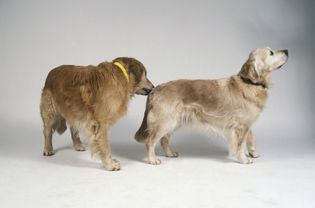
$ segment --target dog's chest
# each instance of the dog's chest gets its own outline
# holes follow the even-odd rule
[[[255,122],[263,110],[266,102],[267,100],[267,93],[263,91],[253,91],[248,94],[243,96],[244,98],[242,102],[241,103],[241,107],[240,107],[238,115],[241,120],[246,123],[251,123]]]
[[[255,122],[261,113],[262,112],[262,108],[261,108],[256,105],[252,103],[248,103],[250,104],[246,104],[246,107],[242,109],[238,116],[242,123],[253,124],[251,123]]]

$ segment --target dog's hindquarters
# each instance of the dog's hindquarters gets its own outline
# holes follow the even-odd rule
[[[169,142],[171,134],[176,128],[178,125],[178,119],[176,114],[175,103],[171,101],[166,103],[166,100],[158,89],[159,88],[155,88],[147,98],[146,107],[143,120],[141,125],[139,129],[135,134],[135,138],[138,142],[146,144],[148,159],[148,163],[156,165],[162,163],[155,155],[155,148],[156,144],[160,141],[164,151],[168,157],[177,157],[178,153],[173,151],[170,147]]]
[[[40,111],[44,126],[51,126],[52,130],[58,132],[58,134],[61,134],[65,132],[67,128],[66,124],[66,120],[60,115],[58,113],[56,110],[55,104],[53,100],[52,94],[51,94],[50,90],[43,90],[42,96],[41,98]]]
[[[62,116],[58,115],[51,91],[47,89],[44,89],[41,96],[40,111],[41,116],[42,118],[44,130],[43,131],[45,139],[45,144],[44,148],[43,155],[48,156],[53,155],[52,136],[53,132],[56,131],[60,134],[64,133],[67,130],[66,121]]]

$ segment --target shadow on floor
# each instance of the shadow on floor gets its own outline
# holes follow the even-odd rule
[[[36,126],[27,124],[15,124],[8,122],[0,122],[1,131],[0,148],[0,157],[5,157],[15,159],[38,161],[44,162],[48,162],[60,165],[84,168],[102,168],[101,163],[92,159],[89,150],[84,152],[76,152],[72,146],[72,141],[68,130],[62,136],[55,134],[53,138],[53,142],[55,150],[55,155],[48,157],[41,156],[44,142],[41,125]],[[214,160],[220,162],[232,162],[228,157],[228,149],[227,144],[223,139],[216,136],[205,133],[199,133],[195,131],[185,130],[174,134],[171,141],[171,145],[174,151],[178,152],[181,159],[190,158]],[[116,158],[126,165],[132,164],[138,162],[145,163],[147,162],[145,145],[136,142],[133,138],[135,128],[130,122],[117,125],[111,129],[110,140],[113,158]],[[294,157],[294,154],[302,154],[296,150],[295,138],[289,139],[287,138],[284,146],[282,140],[277,140],[275,135],[274,138],[260,145],[265,151],[269,151],[277,152],[277,147],[285,148],[284,152],[288,152],[285,157]],[[156,155],[162,158],[164,153],[158,144],[156,150]],[[268,138],[269,135],[261,135],[259,136]],[[281,155],[281,151],[277,154]],[[122,128],[126,131],[121,131]]]

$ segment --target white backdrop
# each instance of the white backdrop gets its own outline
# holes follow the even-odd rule
[[[196,79],[216,79],[236,74],[246,59],[250,51],[258,47],[269,46],[274,49],[289,49],[289,61],[282,69],[274,73],[273,80],[274,86],[271,90],[267,106],[254,128],[263,157],[256,161],[268,162],[273,160],[273,165],[252,170],[254,176],[257,170],[271,169],[281,166],[283,158],[290,158],[287,162],[289,167],[293,159],[303,158],[303,167],[312,167],[303,173],[306,181],[296,190],[300,193],[315,185],[313,180],[310,184],[307,177],[314,173],[314,163],[304,161],[304,157],[314,159],[314,112],[313,107],[315,103],[314,90],[315,45],[314,40],[314,1],[271,1],[253,1],[249,0],[239,1],[179,1],[92,1],[31,1],[0,0],[0,92],[1,96],[0,109],[0,166],[5,168],[8,172],[2,172],[4,181],[0,189],[0,197],[9,203],[15,200],[7,196],[23,186],[19,182],[7,180],[10,174],[22,171],[14,168],[21,167],[26,175],[32,172],[19,163],[21,158],[25,161],[36,161],[34,167],[40,168],[43,162],[51,161],[49,168],[54,169],[54,165],[63,164],[62,169],[75,162],[81,169],[89,162],[81,163],[77,156],[66,148],[70,146],[69,134],[55,140],[55,146],[67,153],[57,152],[53,159],[43,159],[41,155],[43,140],[39,106],[40,95],[46,76],[50,69],[62,64],[88,65],[94,64],[120,56],[128,56],[137,58],[146,66],[150,80],[156,85],[171,80],[183,78]],[[145,97],[137,96],[132,101],[127,115],[115,125],[111,132],[114,157],[118,157],[126,167],[124,174],[128,175],[128,165],[125,161],[129,161],[129,168],[137,172],[139,168],[149,168],[144,161],[144,148],[133,140],[133,135],[141,122],[145,105]],[[226,155],[226,145],[216,138],[210,138],[196,131],[186,130],[175,134],[174,142],[183,153],[183,163],[169,160],[175,172],[183,166],[198,165],[198,158],[202,156],[202,161],[210,161],[216,157],[224,159]],[[305,203],[314,201],[308,192],[300,196],[294,195],[290,189],[285,189],[283,196],[270,199],[267,186],[261,202],[262,207],[269,203],[276,206],[294,205],[303,199]],[[212,202],[218,207],[225,207],[224,186],[222,186],[222,195]],[[176,195],[171,195],[176,206],[191,204]],[[66,205],[62,202],[58,203],[58,194],[64,196],[64,192],[59,193],[57,188],[47,185],[56,192],[55,201],[58,205]],[[200,189],[193,186],[181,187],[188,196],[190,189],[196,192]],[[158,169],[167,173],[163,166],[146,170],[154,175]],[[205,191],[205,196],[198,205],[210,205]],[[41,206],[41,201],[29,200],[29,204]],[[109,204],[115,206],[115,189]],[[290,204],[279,198],[291,196]],[[296,174],[287,170],[279,170],[289,172],[288,180]],[[5,166],[10,159],[14,161],[12,166]],[[30,192],[35,194],[26,198],[33,199],[37,192]],[[88,173],[93,175],[95,170],[91,168]],[[129,179],[134,180],[132,173],[129,173]],[[157,195],[164,191],[157,188]],[[16,196],[23,198],[23,191]],[[179,197],[183,204],[175,202]],[[89,161],[89,153],[84,153],[87,159]],[[221,164],[220,160],[215,163],[216,167]],[[190,137],[199,137],[193,142]],[[95,201],[96,205],[100,205],[102,201]],[[109,173],[97,171],[100,175]],[[58,154],[66,154],[58,159]],[[148,205],[139,199],[142,205]],[[76,188],[69,185],[69,190]],[[243,171],[242,167],[236,167]]]

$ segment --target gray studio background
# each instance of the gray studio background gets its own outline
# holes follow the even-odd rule
[[[273,130],[282,127],[290,131],[299,131],[302,135],[312,131],[314,120],[313,112],[314,100],[314,28],[313,1],[26,1],[1,1],[0,2],[0,66],[1,74],[0,88],[1,98],[0,109],[1,129],[7,125],[33,125],[40,128],[39,105],[40,94],[46,76],[50,69],[62,64],[70,64],[83,65],[94,64],[120,56],[135,57],[144,63],[148,71],[148,76],[155,85],[178,78],[201,79],[221,78],[237,73],[251,50],[257,47],[269,46],[275,49],[289,49],[290,54],[289,61],[283,69],[274,73],[273,79],[274,87],[270,92],[270,98],[266,109],[257,125],[268,126]],[[127,131],[133,132],[140,122],[144,108],[145,97],[136,96],[131,103],[128,116],[123,119],[131,126]]]
[[[272,0],[256,1],[251,0],[227,1],[176,0],[153,1],[147,0],[117,1],[32,0],[26,1],[0,0],[0,184],[0,202],[5,207],[96,207],[183,207],[310,207],[314,202],[314,111],[315,48],[314,39],[315,1]],[[252,49],[267,46],[276,49],[289,49],[289,61],[281,70],[274,72],[272,80],[274,84],[265,110],[254,126],[254,133],[257,137],[258,149],[262,156],[249,166],[243,166],[227,160],[227,146],[223,140],[196,130],[181,130],[174,134],[174,148],[181,156],[175,159],[162,157],[162,165],[158,167],[149,166],[145,161],[145,147],[135,142],[133,136],[142,121],[146,96],[135,96],[130,103],[128,113],[109,131],[113,157],[121,160],[122,170],[115,173],[104,171],[90,156],[89,152],[78,153],[73,151],[69,132],[53,138],[56,155],[52,157],[41,157],[44,142],[39,108],[40,96],[47,74],[52,68],[64,64],[86,65],[99,63],[106,60],[110,61],[119,56],[128,56],[137,58],[146,66],[149,78],[155,85],[180,78],[195,79],[215,79],[237,74]],[[157,153],[161,156],[161,150],[158,146]]]

